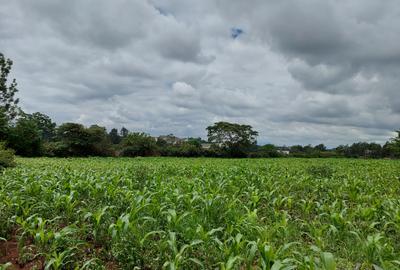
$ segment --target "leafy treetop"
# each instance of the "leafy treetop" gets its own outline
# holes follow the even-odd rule
[[[18,112],[18,105],[19,99],[14,97],[18,91],[17,87],[17,83],[14,78],[8,86],[8,77],[11,70],[13,64],[12,60],[5,58],[3,54],[0,53],[0,113],[4,114],[8,120],[13,120],[17,116]]]
[[[256,137],[258,136],[258,132],[253,130],[253,128],[249,125],[242,125],[234,123],[224,122],[218,122],[213,125],[208,127],[207,126],[208,136],[208,141],[221,148],[226,150],[228,152],[233,156],[243,156],[247,150],[253,146],[257,144]]]

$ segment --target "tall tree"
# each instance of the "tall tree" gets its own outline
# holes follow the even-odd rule
[[[39,112],[35,112],[35,113],[29,115],[29,116],[36,124],[40,132],[41,137],[43,141],[48,141],[52,140],[55,136],[56,123],[53,122],[50,117],[44,114]]]
[[[208,137],[208,141],[224,151],[229,155],[235,157],[239,157],[246,156],[248,151],[257,144],[256,137],[258,136],[258,132],[253,130],[253,128],[249,125],[242,125],[234,123],[224,122],[218,122],[213,125],[208,127],[207,126]]]
[[[122,127],[120,131],[120,134],[122,138],[128,137],[126,136],[129,134],[129,130],[124,127]]]
[[[85,127],[83,125],[75,123],[64,123],[57,128],[57,135],[56,135],[58,146],[57,144],[56,155],[61,156],[88,156],[89,140],[89,135],[86,131]]]
[[[103,156],[112,155],[111,150],[111,142],[109,138],[105,127],[102,127],[97,125],[93,125],[86,129],[86,131],[89,135],[88,137],[88,141],[90,148],[88,149],[90,155],[101,156]]]
[[[12,80],[11,83],[8,83],[8,77],[11,71],[13,63],[11,59],[6,59],[2,53],[0,53],[0,140],[5,140],[8,133],[8,129],[10,122],[17,116],[18,112],[18,105],[19,99],[15,98],[15,94],[17,93],[17,84],[15,79]]]
[[[102,156],[113,155],[110,142],[105,127],[101,127],[97,125],[93,125],[86,129],[82,124],[72,123],[64,123],[57,128],[57,134],[54,150],[54,155],[59,156]]]
[[[121,141],[121,137],[118,133],[118,130],[115,128],[114,128],[108,133],[110,134],[108,134],[112,144],[119,144]]]
[[[319,151],[326,151],[327,149],[325,145],[323,144],[319,144],[314,147],[314,148]]]
[[[18,105],[19,99],[14,97],[18,91],[17,87],[17,83],[14,78],[10,84],[8,84],[8,77],[11,70],[13,64],[12,60],[5,58],[3,54],[0,53],[0,107],[9,119],[9,120],[13,120],[17,116],[18,110]]]

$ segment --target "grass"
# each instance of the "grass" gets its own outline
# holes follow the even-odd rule
[[[121,158],[54,159],[17,159],[18,167],[3,171],[0,176],[0,269],[7,269],[10,257],[5,247],[12,241],[18,241],[17,262],[21,265],[32,264],[36,261],[48,269],[176,269],[400,269],[400,161],[388,160],[316,159],[236,159]]]

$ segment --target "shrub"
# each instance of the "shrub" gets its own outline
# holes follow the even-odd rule
[[[3,143],[0,143],[0,170],[1,170],[8,167],[13,167],[16,165],[15,160],[14,151],[5,147],[5,143],[1,142]]]

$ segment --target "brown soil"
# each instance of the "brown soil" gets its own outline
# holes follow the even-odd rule
[[[16,240],[16,236],[14,235],[11,239],[5,242],[3,241],[0,242],[0,264],[12,263],[11,264],[13,265],[7,269],[14,270],[19,270],[40,269],[44,269],[44,264],[43,260],[39,258],[29,262],[22,264],[19,260],[19,256],[18,241]]]
[[[11,266],[6,270],[29,270],[33,269],[38,270],[43,270],[45,265],[44,257],[38,257],[30,261],[26,262],[22,262],[20,259],[20,254],[18,246],[17,233],[16,230],[12,233],[12,237],[6,241],[0,241],[0,265],[8,263],[11,263]],[[118,265],[115,261],[109,260],[105,266],[107,270],[115,270],[119,269]],[[93,251],[89,250],[87,251],[88,253],[95,252],[95,254],[100,254],[102,250],[102,246],[95,246]],[[26,243],[29,247],[32,241],[27,240]]]

